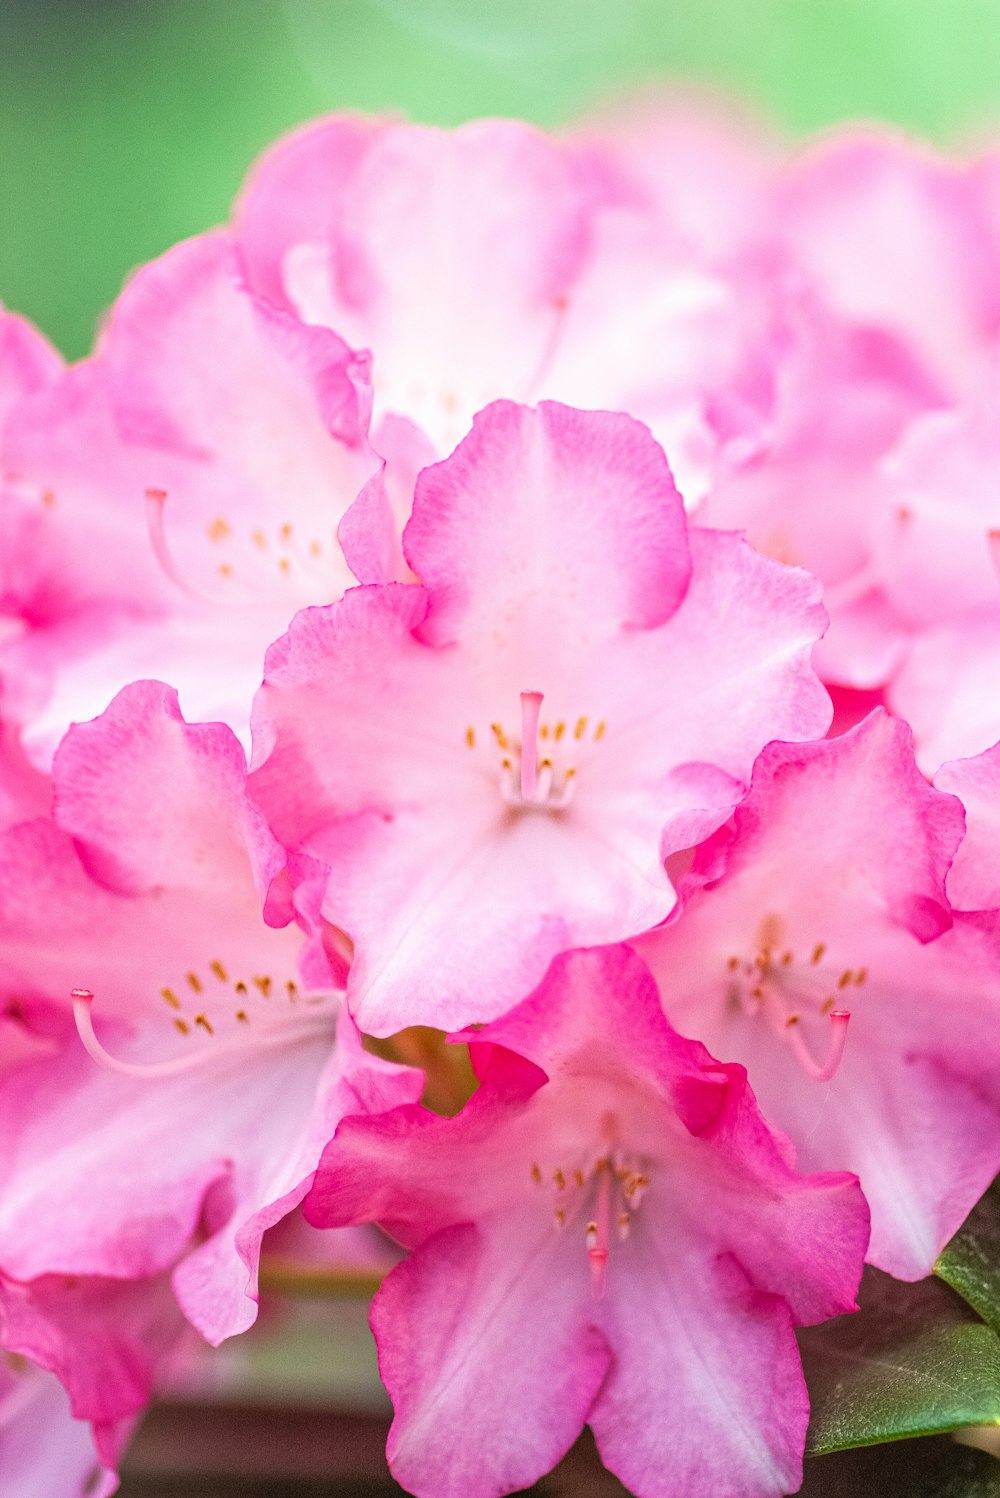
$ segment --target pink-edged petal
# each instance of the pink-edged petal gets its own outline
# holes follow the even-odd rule
[[[109,372],[116,418],[126,440],[141,447],[145,490],[163,495],[165,542],[177,572],[195,591],[237,605],[247,597],[285,599],[287,608],[338,596],[350,578],[336,539],[337,525],[375,465],[366,443],[368,408],[366,365],[331,330],[309,327],[253,296],[242,283],[233,247],[224,234],[189,240],[141,271],[123,292],[103,337],[100,354]]]
[[[246,795],[246,760],[237,739],[222,723],[186,723],[180,711],[176,691],[160,682],[150,681],[128,685],[94,723],[73,725],[60,746],[53,771],[56,822],[77,840],[89,872],[110,888],[125,894],[138,894],[160,886],[180,884],[217,891],[225,883],[247,892],[248,875],[255,876],[262,895],[283,864],[283,854]],[[156,798],[149,797],[151,782],[159,787]]]
[[[6,1345],[55,1373],[68,1392],[74,1416],[93,1422],[102,1457],[113,1462],[119,1455],[127,1429],[121,1428],[147,1405],[157,1367],[181,1337],[184,1326],[165,1275],[136,1280],[48,1275],[24,1285],[0,1275],[0,1314]]]
[[[419,476],[413,515],[403,537],[407,559],[428,590],[431,602],[421,636],[433,644],[485,634],[501,612],[508,614],[514,640],[530,640],[535,631],[571,631],[578,650],[586,647],[586,636],[606,623],[649,629],[665,622],[681,603],[690,573],[683,510],[662,451],[639,424],[624,416],[581,412],[547,401],[534,410],[499,401],[477,416],[472,433],[449,459]],[[568,651],[569,639],[548,647]]]
[[[284,846],[301,848],[331,868],[323,914],[356,944],[348,1000],[363,1027],[382,1034],[418,1019],[446,1026],[497,1015],[540,979],[550,958],[566,947],[623,939],[664,919],[674,900],[661,860],[725,819],[758,750],[775,734],[804,738],[827,728],[830,705],[809,664],[809,650],[825,619],[814,579],[760,557],[736,536],[694,532],[695,575],[680,607],[658,628],[626,628],[613,612],[588,614],[583,588],[512,610],[497,589],[494,624],[477,609],[460,641],[437,647],[422,642],[435,626],[422,588],[357,589],[332,609],[304,611],[269,653],[265,683],[255,705],[254,795]],[[538,762],[549,759],[558,805],[522,810],[514,784],[514,759],[526,767],[516,715],[519,693],[545,696]],[[461,532],[444,517],[440,540],[457,550]],[[529,609],[537,610],[538,628],[527,628]],[[587,418],[599,432],[608,417]]]
[[[525,1244],[522,1226],[515,1218],[507,1231],[482,1238],[471,1224],[446,1229],[394,1270],[372,1304],[372,1325],[380,1351],[380,1371],[396,1410],[387,1448],[390,1468],[410,1493],[436,1498],[485,1498],[529,1485],[556,1464],[579,1434],[612,1360],[601,1332],[586,1323],[586,1304],[571,1276],[554,1274],[552,1236],[547,1230],[539,1244]],[[530,1338],[524,1335],[524,1300],[544,1309]]]
[[[954,760],[943,764],[934,776],[934,785],[939,789],[958,797],[966,811],[966,834],[955,855],[947,880],[948,897],[954,906],[963,910],[991,910],[1000,907],[1000,745],[995,745],[974,758]]]
[[[726,1254],[707,1264],[666,1237],[648,1250],[627,1296],[614,1304],[613,1344],[628,1343],[629,1358],[616,1358],[589,1418],[603,1462],[639,1498],[665,1498],[680,1492],[687,1498],[716,1498],[721,1492],[768,1498],[796,1490],[802,1477],[801,1459],[809,1408],[789,1311],[780,1299],[756,1289],[736,1260]]]
[[[632,633],[623,644],[620,663],[613,668],[610,650],[600,662],[605,672],[614,671],[607,684],[607,744],[634,775],[655,763],[709,762],[737,778],[747,777],[757,753],[770,738],[808,739],[826,732],[831,714],[829,698],[812,669],[812,647],[827,623],[818,581],[808,573],[764,559],[736,534],[693,528],[690,535],[694,567],[690,585],[682,606],[663,630]],[[638,683],[656,681],[655,699]],[[607,773],[602,759],[599,774]]]

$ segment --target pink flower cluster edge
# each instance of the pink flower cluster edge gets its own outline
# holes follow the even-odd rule
[[[450,132],[381,119],[332,116],[280,140],[252,170],[227,227],[182,243],[130,278],[88,358],[69,367],[22,317],[0,319],[0,1498],[109,1496],[134,1423],[171,1367],[252,1327],[265,1237],[311,1223],[335,1265],[366,1228],[388,1270],[370,1316],[394,1417],[387,1453],[394,1476],[418,1498],[495,1498],[532,1484],[591,1426],[602,1460],[638,1498],[777,1498],[799,1487],[809,1406],[793,1329],[852,1311],[865,1261],[905,1281],[922,1278],[1000,1168],[1000,507],[1000,150],[954,160],[885,130],[845,130],[799,147],[711,112],[661,101],[554,137],[513,121],[477,121]]]

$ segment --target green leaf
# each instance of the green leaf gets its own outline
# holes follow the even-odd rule
[[[800,1332],[800,1342],[812,1408],[806,1452],[817,1454],[948,1431],[967,1425],[1000,1424],[1000,1340],[949,1287],[932,1277],[915,1284],[902,1283],[871,1269],[865,1275],[858,1312]]]
[[[1000,1334],[1000,1182],[996,1182],[974,1209],[963,1226],[943,1251],[935,1266],[935,1273],[955,1290],[996,1333]]]
[[[984,1452],[957,1445],[947,1436],[937,1436],[917,1440],[853,1449],[811,1460],[806,1464],[805,1479],[798,1498],[858,1498],[862,1495],[878,1494],[878,1498],[1000,1498],[1000,1462]]]

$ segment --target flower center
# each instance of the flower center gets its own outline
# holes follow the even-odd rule
[[[851,1010],[844,1007],[850,990],[864,986],[868,977],[867,967],[840,967],[827,961],[827,943],[818,941],[801,956],[783,942],[784,922],[772,914],[762,921],[758,934],[758,949],[752,958],[731,955],[726,964],[726,985],[729,1004],[749,1016],[763,1017],[790,1047],[805,1072],[816,1081],[829,1081],[837,1073],[844,1053]],[[802,1030],[816,1028],[821,1020],[829,1019],[830,1028],[824,1060],[815,1061]]]
[[[589,1265],[592,1297],[599,1299],[605,1295],[612,1239],[622,1245],[629,1236],[634,1215],[650,1185],[650,1164],[647,1159],[634,1156],[620,1146],[615,1120],[607,1114],[601,1123],[606,1145],[601,1154],[584,1154],[571,1168],[564,1163],[544,1167],[536,1161],[531,1164],[531,1177],[535,1185],[551,1192],[554,1222],[558,1231],[581,1225]]]
[[[499,720],[490,724],[490,731],[500,757],[499,784],[501,798],[506,805],[521,811],[561,811],[568,806],[573,796],[577,771],[573,757],[588,737],[591,743],[600,742],[607,729],[603,719],[591,730],[587,716],[579,717],[572,726],[562,719],[554,723],[541,721],[542,692],[526,691],[520,693],[521,709],[520,736],[509,735]],[[467,747],[475,749],[477,740],[474,726],[470,725],[465,734]]]
[[[199,578],[188,577],[177,562],[167,540],[164,516],[168,495],[163,489],[146,489],[147,518],[152,548],[163,570],[183,592],[207,602],[259,602],[263,596],[328,596],[337,578],[331,576],[337,564],[335,543],[314,537],[299,537],[289,521],[270,532],[260,525],[251,529],[237,528],[222,516],[213,517],[204,530],[213,555],[199,570]]]
[[[188,1053],[159,1062],[129,1062],[109,1054],[94,1031],[91,1011],[94,995],[88,988],[73,989],[71,997],[77,1028],[86,1050],[106,1069],[147,1079],[175,1075],[249,1046],[286,1045],[334,1026],[334,1011],[327,993],[301,993],[294,980],[276,981],[266,974],[232,979],[221,961],[215,958],[204,973],[188,971],[182,982],[160,988],[160,996],[173,1015],[173,1028],[192,1043],[197,1037],[214,1043],[193,1045]]]

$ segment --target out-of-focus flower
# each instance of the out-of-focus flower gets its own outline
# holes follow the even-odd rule
[[[337,526],[377,464],[366,438],[370,399],[366,363],[330,331],[305,326],[246,291],[227,237],[218,233],[189,241],[138,273],[115,306],[94,359],[69,370],[12,410],[3,439],[5,608],[21,620],[21,634],[0,655],[4,712],[25,724],[25,742],[44,765],[69,722],[92,717],[128,681],[156,676],[180,688],[186,711],[195,718],[221,718],[242,732],[266,648],[302,605],[336,599],[353,581],[337,540]]]

